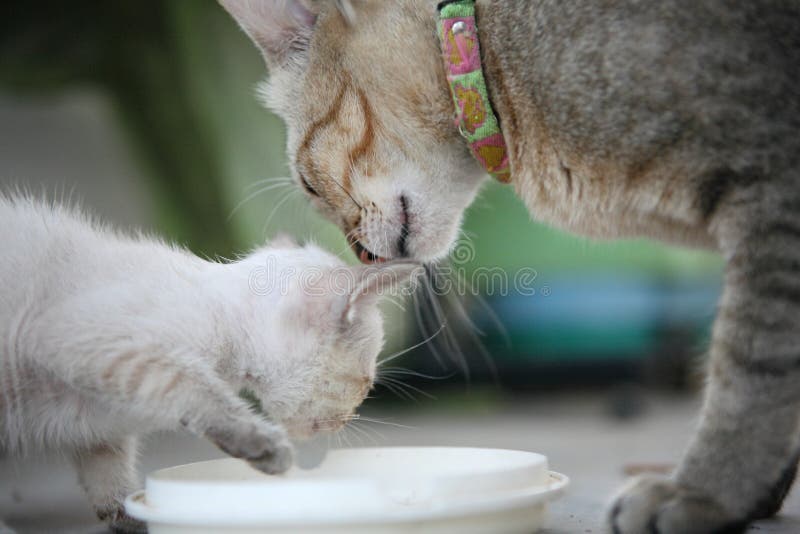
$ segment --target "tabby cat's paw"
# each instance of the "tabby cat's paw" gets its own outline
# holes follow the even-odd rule
[[[733,534],[744,531],[746,524],[732,518],[711,498],[700,493],[683,488],[670,479],[650,476],[635,478],[625,487],[615,499],[609,514],[609,531],[614,534]]]
[[[222,450],[231,456],[248,461],[254,468],[268,474],[279,474],[288,470],[293,462],[293,449],[286,433],[281,427],[268,423],[247,423],[237,427],[224,430],[210,429],[206,432],[206,436]]]

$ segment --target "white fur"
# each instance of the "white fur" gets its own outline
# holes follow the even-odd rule
[[[243,387],[255,392],[271,421],[285,425],[291,435],[304,438],[318,431],[338,429],[363,400],[375,376],[376,359],[384,339],[376,298],[383,288],[371,282],[365,267],[348,268],[337,258],[314,246],[302,247],[289,243],[259,250],[235,263],[223,264],[202,260],[186,251],[152,239],[122,236],[65,208],[24,198],[0,199],[0,395],[0,448],[15,453],[44,448],[72,452],[98,513],[117,518],[109,504],[130,488],[131,436],[182,426],[208,437],[229,453],[248,459],[264,470],[281,470],[289,464],[264,465],[263,451],[285,441],[281,428],[252,413],[237,394]],[[335,275],[348,281],[341,291],[331,291],[330,282]],[[113,481],[116,474],[123,480],[106,489],[93,487],[92,481]],[[390,265],[383,269],[407,277],[409,270]]]

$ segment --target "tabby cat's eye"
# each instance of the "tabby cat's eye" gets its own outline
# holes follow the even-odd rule
[[[304,188],[310,195],[314,196],[319,197],[320,195],[309,183],[304,175],[301,174],[300,177],[302,184]]]

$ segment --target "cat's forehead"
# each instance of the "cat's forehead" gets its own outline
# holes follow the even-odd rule
[[[268,83],[262,87],[262,95],[269,106],[283,112],[293,112],[293,119],[300,120],[309,116],[319,117],[314,113],[325,107],[338,96],[336,90],[344,85],[354,86],[390,99],[409,99],[416,87],[428,89],[432,70],[438,83],[443,64],[437,54],[430,54],[431,50],[438,50],[438,42],[435,32],[430,29],[436,3],[425,0],[400,0],[389,2],[382,0],[369,0],[359,3],[355,20],[349,23],[333,9],[324,10],[313,31],[307,51],[292,56],[280,66],[271,68]]]

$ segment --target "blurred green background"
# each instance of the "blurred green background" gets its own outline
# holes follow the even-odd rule
[[[111,2],[76,0],[69,2],[5,3],[0,21],[0,188],[20,187],[78,200],[118,225],[147,227],[209,257],[229,257],[281,232],[316,241],[354,262],[338,229],[319,218],[294,186],[258,193],[264,179],[286,176],[283,124],[257,103],[255,86],[267,73],[258,52],[213,0],[118,0]],[[521,268],[536,269],[536,294],[483,295],[483,304],[471,296],[461,300],[475,328],[449,303],[444,303],[449,333],[468,362],[470,379],[510,388],[602,383],[633,382],[683,387],[690,382],[690,359],[701,353],[719,290],[721,263],[715,255],[670,248],[647,242],[595,243],[537,225],[510,189],[491,183],[468,213],[466,228],[471,254],[457,265],[468,278],[477,268],[497,267],[512,275]],[[432,332],[417,322],[412,301],[405,312],[389,308],[390,352],[413,344]],[[438,376],[460,366],[445,355],[441,363],[425,348],[410,353],[404,365]],[[472,337],[476,327],[483,333],[482,342],[493,363],[488,365]],[[454,352],[443,336],[437,336],[438,353]],[[464,372],[440,383],[464,382]],[[425,378],[405,375],[411,383]]]

